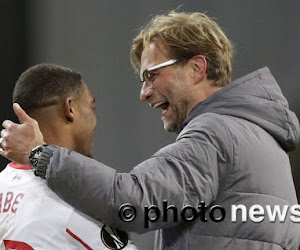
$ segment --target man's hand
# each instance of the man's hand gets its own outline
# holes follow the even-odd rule
[[[18,117],[22,124],[17,124],[9,120],[5,120],[1,125],[5,128],[1,130],[0,149],[0,155],[1,155],[9,159],[24,165],[29,165],[29,156],[32,149],[37,146],[45,143],[43,139],[43,136],[39,128],[38,122],[27,115],[25,111],[17,103],[13,103],[13,108],[15,113]]]

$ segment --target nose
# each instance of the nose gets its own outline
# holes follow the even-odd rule
[[[143,101],[147,101],[152,95],[154,91],[154,89],[152,88],[146,87],[145,84],[144,84],[141,89],[140,94],[140,100]]]

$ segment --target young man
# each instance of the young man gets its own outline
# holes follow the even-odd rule
[[[20,162],[31,163],[37,170],[39,176],[46,179],[47,185],[69,203],[90,216],[126,230],[140,232],[158,229],[155,249],[250,249],[298,249],[300,241],[299,214],[296,207],[297,201],[287,152],[294,150],[299,140],[299,123],[294,113],[288,109],[288,104],[275,80],[267,68],[260,69],[237,80],[231,82],[232,63],[232,45],[218,25],[213,20],[201,13],[180,13],[172,12],[166,15],[157,16],[146,26],[134,40],[131,53],[132,60],[139,67],[142,86],[140,95],[141,101],[146,101],[154,108],[161,108],[164,127],[167,131],[179,133],[176,141],[160,150],[149,159],[139,164],[129,173],[117,173],[114,169],[63,148],[52,145],[46,145],[36,123],[15,104],[14,109],[24,124],[20,126],[9,121],[3,123],[4,129],[1,134],[2,138],[2,155]],[[135,216],[133,221],[128,217],[117,216],[123,213],[124,203]],[[86,198],[85,194],[97,190],[97,196]],[[284,220],[277,213],[278,209],[286,211]],[[42,153],[34,158],[36,151]],[[19,143],[14,142],[19,137]]]
[[[128,239],[126,233],[109,227],[79,212],[63,201],[47,187],[45,181],[35,176],[34,169],[30,166],[22,165],[12,162],[0,173],[0,244],[8,249],[120,249],[126,246]],[[36,119],[44,136],[45,142],[65,147],[90,157],[92,156],[93,134],[97,122],[94,112],[95,100],[82,79],[80,74],[70,69],[53,65],[42,64],[33,67],[24,72],[16,83],[13,95],[13,101],[21,103],[27,113]],[[135,249],[131,244],[124,249]],[[93,195],[86,192],[86,196]]]

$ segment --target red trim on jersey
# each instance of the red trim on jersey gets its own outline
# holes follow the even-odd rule
[[[13,249],[18,250],[35,250],[32,247],[25,243],[16,241],[4,240],[4,242],[5,250]]]
[[[32,170],[33,168],[31,166],[27,165],[22,165],[15,162],[12,162],[8,165],[11,167],[16,169],[27,170]]]
[[[93,249],[90,247],[77,236],[68,229],[66,229],[66,232],[72,237],[83,245],[86,249],[91,250]]]

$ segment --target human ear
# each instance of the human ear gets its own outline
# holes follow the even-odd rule
[[[67,121],[72,122],[74,121],[74,100],[71,98],[69,97],[64,100],[63,110],[65,117]]]
[[[195,55],[191,60],[192,71],[192,75],[195,84],[199,83],[203,81],[203,79],[205,79],[207,67],[207,63],[206,58],[202,55]]]

